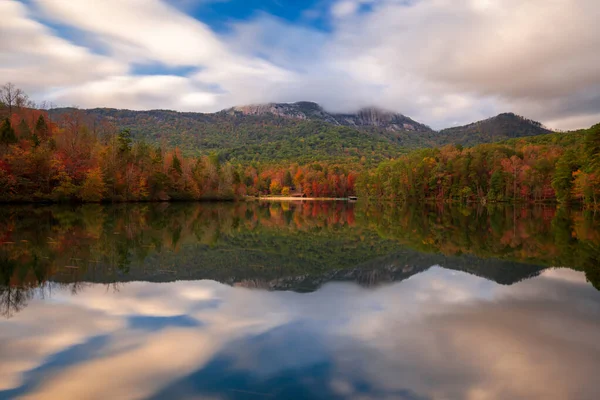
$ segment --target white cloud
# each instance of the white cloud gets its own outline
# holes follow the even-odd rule
[[[56,87],[77,85],[98,78],[127,72],[127,65],[114,59],[94,54],[84,47],[74,45],[67,41],[53,35],[48,28],[28,17],[27,10],[23,4],[13,1],[7,0],[0,3],[0,13],[5,21],[0,26],[0,75],[3,80],[10,81],[32,92],[43,92]]]
[[[85,32],[108,49],[109,56],[101,56],[58,37],[28,15],[24,4],[6,0],[0,6],[7,22],[0,27],[2,35],[13,39],[0,43],[1,75],[31,91],[39,98],[51,98],[65,105],[123,107],[135,109],[168,108],[190,111],[213,111],[230,106],[256,102],[310,100],[319,102],[333,111],[351,111],[363,106],[374,105],[398,111],[438,128],[472,121],[506,111],[513,111],[541,121],[555,128],[576,128],[600,120],[600,36],[597,26],[600,10],[596,0],[339,0],[330,9],[332,31],[327,33],[305,26],[294,25],[265,14],[258,14],[250,21],[231,23],[232,33],[219,36],[206,25],[165,2],[159,0],[53,1],[36,0],[34,8],[49,19]],[[187,76],[140,77],[130,74],[132,63],[155,63],[171,67],[192,66],[200,70]],[[369,5],[371,11],[359,12],[364,5]]]
[[[115,108],[123,108],[140,110],[165,108],[183,110],[201,109],[209,107],[215,103],[216,95],[198,88],[190,78],[164,75],[140,76],[118,75],[120,76],[110,76],[101,80],[92,81],[75,86],[71,86],[49,93],[48,99],[59,104],[75,105],[79,107],[109,106]]]
[[[334,17],[341,18],[346,17],[355,13],[358,9],[360,5],[358,1],[350,0],[343,0],[334,4],[332,8],[332,13]]]
[[[600,8],[595,0],[555,0],[551,2],[540,0],[501,0],[473,1],[423,0],[407,6],[392,1],[378,6],[371,13],[341,21],[330,49],[337,52],[337,60],[358,75],[385,86],[391,104],[403,103],[417,93],[432,96],[458,96],[465,99],[470,108],[478,108],[481,100],[494,102],[496,111],[506,107],[517,108],[513,111],[548,120],[552,118],[544,109],[536,109],[536,105],[552,102],[565,103],[582,91],[593,90],[600,92],[600,70],[594,66],[600,65],[600,38],[596,23],[600,14]],[[457,107],[458,115],[468,113],[464,107]],[[414,92],[409,88],[416,83],[420,87]],[[424,109],[420,115],[426,116],[430,109]],[[444,109],[453,110],[442,103]]]
[[[169,65],[197,65],[212,61],[215,57],[220,58],[229,56],[219,40],[205,25],[158,0],[109,0],[99,1],[91,0],[65,1],[61,0],[53,1],[36,0],[36,4],[47,16],[60,22],[97,34],[110,47],[116,50],[116,57],[134,60],[157,60]]]

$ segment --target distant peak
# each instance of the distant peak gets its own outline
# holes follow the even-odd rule
[[[309,101],[298,101],[300,102],[290,103],[292,104],[301,107],[308,107],[318,109],[322,109],[322,107],[317,103]]]
[[[226,113],[256,116],[269,114],[285,118],[311,120],[318,120],[337,125],[348,126],[358,128],[378,128],[393,131],[431,131],[430,128],[411,119],[401,114],[373,106],[362,108],[355,112],[351,113],[332,113],[327,111],[320,105],[314,102],[306,101],[300,101],[293,103],[271,103],[240,106],[235,107],[222,111]]]

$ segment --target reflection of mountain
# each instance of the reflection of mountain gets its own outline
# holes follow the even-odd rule
[[[469,298],[455,304],[440,302],[431,286],[406,281],[400,297],[389,296],[390,292],[380,291],[377,300],[352,292],[351,296],[380,305],[380,309],[363,311],[353,303],[347,304],[340,291],[324,290],[330,296],[318,298],[344,305],[342,309],[335,306],[323,319],[320,310],[302,309],[301,317],[267,330],[236,338],[228,342],[206,362],[162,388],[151,399],[178,398],[190,393],[209,398],[225,393],[229,399],[248,399],[251,392],[256,398],[321,399],[387,398],[413,400],[441,398],[467,399],[476,389],[490,399],[553,399],[560,398],[597,399],[596,385],[589,383],[598,367],[598,347],[594,339],[600,332],[600,325],[596,323],[599,300],[597,294],[574,282],[543,278],[516,288],[500,288],[491,301]],[[423,312],[422,303],[409,301],[420,297],[434,309],[435,313]],[[448,289],[454,288],[446,273],[438,276]],[[372,321],[375,328],[364,327]],[[294,303],[306,301],[303,297]]]
[[[313,291],[329,281],[352,281],[367,286],[403,280],[434,265],[469,273],[503,284],[510,284],[535,275],[545,267],[564,266],[585,271],[587,279],[598,288],[600,277],[597,221],[592,214],[556,212],[548,208],[518,211],[507,208],[477,210],[461,209],[435,210],[355,205],[347,203],[243,203],[232,204],[162,204],[109,206],[0,208],[0,294],[3,314],[11,315],[30,299],[32,289],[47,282],[70,283],[76,292],[84,282],[111,283],[135,281],[166,282],[170,281],[209,279],[235,286],[304,292]]]
[[[70,283],[76,275],[77,280],[92,283],[109,283],[139,281],[166,282],[185,280],[213,280],[235,286],[271,290],[287,290],[301,292],[310,292],[316,290],[325,283],[338,281],[355,282],[363,286],[368,287],[404,280],[414,275],[425,271],[435,264],[447,269],[465,272],[502,284],[512,284],[539,274],[545,267],[491,259],[481,259],[471,256],[445,256],[437,254],[426,254],[406,249],[389,255],[368,260],[352,267],[339,269],[315,268],[301,258],[288,260],[287,266],[281,264],[284,258],[281,254],[271,254],[254,249],[250,252],[242,248],[235,251],[229,251],[227,259],[220,258],[224,251],[205,249],[198,253],[198,257],[191,256],[184,250],[175,257],[185,259],[198,259],[196,264],[193,260],[188,264],[177,264],[176,260],[167,262],[171,266],[167,270],[146,262],[141,268],[133,267],[126,273],[114,274],[108,268],[99,268],[86,271],[83,275],[59,274],[51,279],[60,283]]]

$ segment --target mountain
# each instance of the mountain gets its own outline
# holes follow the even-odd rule
[[[376,163],[382,160],[397,157],[406,151],[404,147],[421,147],[429,145],[426,136],[422,136],[417,130],[435,133],[425,126],[399,114],[367,111],[353,115],[328,114],[314,103],[303,102],[292,104],[276,104],[240,107],[213,113],[197,113],[162,110],[138,111],[101,108],[78,111],[89,121],[88,125],[99,126],[98,121],[110,121],[120,129],[129,128],[135,139],[143,139],[151,143],[164,143],[172,148],[176,146],[189,155],[198,155],[216,152],[220,158],[236,162],[267,161],[290,161],[299,162],[328,161],[359,162]],[[74,108],[52,109],[49,114],[53,120],[60,121],[63,115],[75,112]],[[399,130],[402,123],[413,130]]]
[[[451,144],[459,144],[469,146],[484,143],[496,142],[514,138],[534,136],[552,133],[552,131],[546,128],[541,123],[517,115],[513,113],[503,113],[494,117],[462,126],[454,127],[441,130],[437,138],[438,145]]]
[[[99,126],[96,121],[110,121],[119,129],[130,129],[134,138],[156,144],[163,143],[171,147],[177,146],[187,155],[198,155],[216,152],[222,159],[237,162],[278,162],[282,161],[305,162],[320,161],[376,163],[383,160],[397,157],[410,149],[438,146],[450,143],[468,145],[505,140],[511,138],[536,135],[551,132],[538,123],[513,114],[501,114],[492,118],[461,127],[455,127],[436,132],[427,126],[401,114],[374,108],[367,108],[348,114],[330,113],[314,102],[299,102],[295,103],[274,103],[234,107],[214,113],[179,112],[166,110],[138,111],[100,108],[78,111],[95,126]],[[50,116],[58,122],[65,113],[73,113],[75,109],[64,108],[50,110]]]
[[[269,114],[287,118],[307,120],[319,120],[336,125],[345,126],[356,128],[375,128],[398,132],[432,132],[432,129],[425,125],[417,122],[401,114],[387,111],[373,107],[361,109],[353,114],[345,114],[329,113],[316,103],[310,102],[297,102],[295,103],[274,103],[234,107],[221,112],[230,115],[259,115],[263,116]]]

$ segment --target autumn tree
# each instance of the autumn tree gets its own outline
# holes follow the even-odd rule
[[[270,193],[274,195],[278,195],[281,194],[282,188],[281,184],[278,180],[274,179],[276,180],[272,180],[269,187]]]
[[[104,184],[102,172],[100,168],[95,168],[88,171],[84,182],[79,193],[79,197],[84,201],[89,202],[98,202],[103,200],[105,191],[105,184]]]

